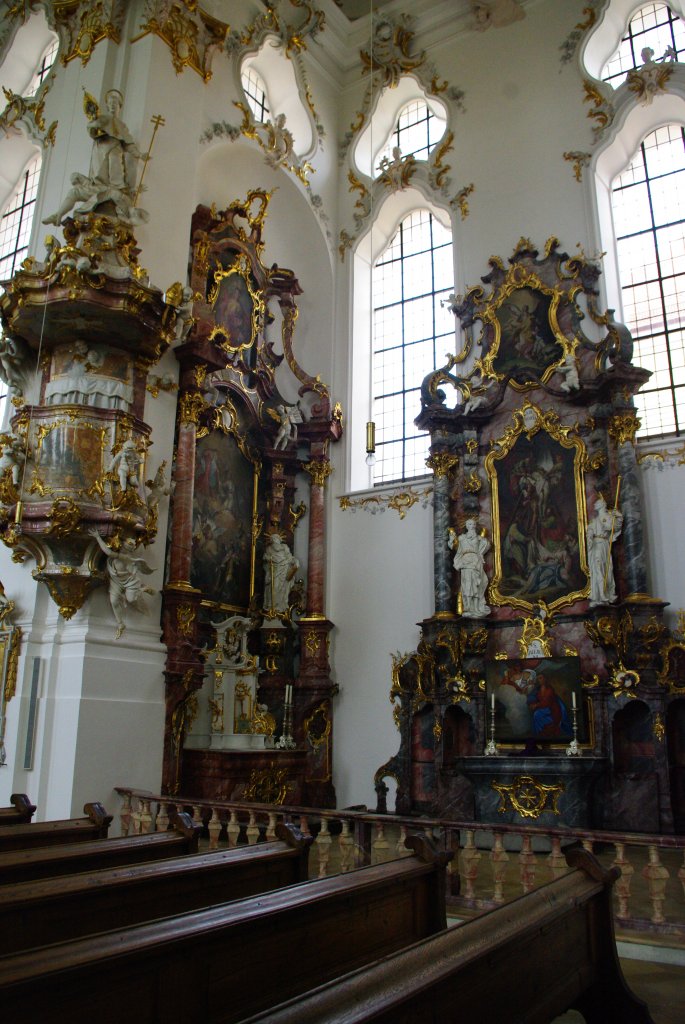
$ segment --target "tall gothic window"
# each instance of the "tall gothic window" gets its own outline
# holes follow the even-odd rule
[[[647,46],[653,51],[656,59],[661,59],[668,50],[679,61],[685,50],[685,25],[664,3],[649,3],[640,8],[632,17],[619,47],[602,72],[602,79],[617,88],[623,83],[628,71],[640,67],[646,62],[643,56],[643,51]]]
[[[646,136],[628,167],[614,181],[612,203],[617,244],[618,266],[623,302],[623,317],[636,342],[634,362],[652,371],[652,377],[637,397],[643,436],[682,432],[685,427],[685,133],[681,125],[666,125]]]
[[[372,372],[373,418],[376,424],[376,466],[373,477],[376,484],[420,476],[426,472],[425,462],[430,439],[416,428],[413,421],[420,410],[420,388],[423,378],[445,360],[454,345],[454,317],[441,303],[453,289],[454,274],[451,231],[440,224],[429,210],[421,209],[413,212],[401,222],[396,233],[374,266],[372,286],[373,325],[372,344]]]

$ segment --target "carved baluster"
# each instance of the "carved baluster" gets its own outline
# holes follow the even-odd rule
[[[132,829],[132,834],[137,835],[141,833],[141,809],[142,807],[140,798],[136,798],[131,817]]]
[[[268,812],[268,819],[265,836],[266,841],[274,841],[276,838],[276,834],[275,829],[277,821],[277,816],[276,812]]]
[[[503,887],[509,856],[504,848],[503,841],[503,835],[495,831],[493,846],[490,856],[492,866],[494,885],[494,889],[493,898],[496,903],[504,903]]]
[[[155,823],[155,830],[158,832],[164,832],[168,830],[169,819],[168,806],[166,802],[160,801],[158,807]]]
[[[208,823],[209,841],[209,849],[213,850],[217,849],[222,825],[220,818],[218,809],[213,807],[211,817]]]
[[[584,849],[588,852],[592,854],[593,852],[593,840],[589,838],[584,838],[582,841],[582,845]]]
[[[300,815],[300,831],[303,836],[311,836],[311,832],[309,826],[308,815]]]
[[[389,859],[389,844],[385,836],[384,825],[382,822],[375,822],[375,831],[376,835],[372,845],[372,853],[371,864],[381,863]]]
[[[342,822],[342,828],[339,840],[340,858],[340,869],[343,874],[349,871],[354,867],[354,839],[350,832],[350,823],[345,818]]]
[[[481,854],[475,846],[474,837],[474,830],[468,829],[465,834],[467,839],[461,851],[462,869],[461,874],[465,882],[465,890],[464,897],[472,900],[475,896],[474,886],[478,876],[478,863],[481,858]]]
[[[663,913],[663,907],[666,885],[669,875],[667,868],[660,863],[659,850],[656,845],[649,845],[649,862],[642,871],[642,876],[648,880],[650,899],[652,903],[652,912],[651,921],[655,924],[660,924],[666,922]]]
[[[122,805],[120,813],[120,822],[121,834],[124,838],[128,836],[131,823],[131,793],[124,793],[122,796]]]
[[[248,839],[248,845],[255,845],[259,838],[260,832],[256,822],[256,816],[255,812],[251,810],[249,813],[249,819],[246,831],[247,841]]]
[[[236,810],[232,809],[230,812],[229,822],[227,826],[227,835],[229,848],[235,847],[237,846],[240,833],[240,825],[238,821]]]
[[[200,824],[201,827],[204,824],[203,819],[204,808],[200,805],[193,805],[193,819],[196,824]]]
[[[407,835],[407,827],[404,825],[400,825],[399,830],[399,835],[396,850],[397,857],[411,856],[412,850],[407,849],[405,842]]]
[[[532,850],[531,843],[531,836],[525,833],[522,837],[522,847],[519,855],[520,875],[521,884],[524,894],[529,892],[534,886],[536,870],[536,866],[535,855]]]
[[[331,838],[328,825],[328,820],[322,817],[320,830],[314,844],[317,850],[319,868],[318,877],[327,877],[328,865],[330,856]]]
[[[634,867],[630,863],[625,856],[625,844],[617,842],[615,857],[612,866],[616,866],[620,869],[621,873],[614,886],[614,891],[617,897],[618,907],[616,913],[617,918],[622,919],[626,919],[630,916],[629,909],[630,889]]]
[[[568,869],[565,858],[561,851],[561,837],[554,835],[551,839],[551,851],[547,859],[547,861],[553,880],[564,874]]]

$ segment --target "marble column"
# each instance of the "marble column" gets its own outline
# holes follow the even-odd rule
[[[325,522],[325,510],[324,506],[325,490],[325,482],[331,471],[331,463],[326,459],[309,462],[305,467],[311,478],[309,519],[307,596],[306,619],[325,618],[324,607]]]
[[[433,520],[434,540],[433,544],[434,560],[434,586],[435,616],[441,618],[453,618],[451,579],[451,563],[449,546],[450,506],[450,474],[459,461],[455,453],[444,451],[433,451],[426,463],[433,470]]]
[[[626,596],[648,593],[648,588],[644,539],[641,515],[641,501],[634,438],[639,422],[632,412],[614,415],[609,424],[609,433],[616,446],[617,469],[621,479],[619,503],[623,517],[622,534],[622,545],[624,561],[624,579],[627,592]]]
[[[174,479],[174,512],[171,525],[169,578],[170,584],[190,583],[192,551],[192,531],[196,438],[196,423],[191,419],[183,419],[183,413],[179,424]],[[191,396],[182,395],[181,402],[187,401]]]

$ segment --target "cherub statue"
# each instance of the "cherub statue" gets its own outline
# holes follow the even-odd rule
[[[27,451],[24,440],[13,433],[2,433],[0,437],[0,443],[2,450],[0,457],[0,477],[7,475],[11,478],[12,483],[15,488],[19,487],[20,478],[26,462],[30,455]]]
[[[123,493],[129,486],[136,489],[140,486],[139,473],[139,468],[143,460],[133,440],[129,437],[123,444],[120,450],[113,457],[109,466],[108,472],[117,474],[120,489]]]
[[[141,612],[145,611],[144,594],[154,595],[155,590],[142,582],[140,574],[151,575],[153,570],[144,559],[135,556],[137,541],[132,537],[125,538],[118,551],[106,544],[94,526],[89,532],[107,558],[107,573],[109,581],[109,597],[111,606],[117,625],[116,639],[119,639],[126,627],[126,610],[129,605]]]
[[[567,353],[561,365],[557,369],[557,373],[561,374],[564,378],[560,384],[560,389],[568,394],[572,390],[578,390],[580,387],[579,375],[575,356],[571,353]]]
[[[186,339],[195,320],[192,314],[193,309],[194,293],[190,286],[182,286],[180,282],[175,282],[167,291],[165,295],[165,302],[176,310],[176,341],[181,342]]]
[[[5,381],[12,396],[19,398],[23,397],[28,368],[29,353],[25,343],[4,334],[0,339],[0,377]]]
[[[278,450],[286,448],[291,440],[296,442],[298,434],[298,424],[303,422],[303,419],[299,403],[287,407],[285,404],[277,404],[276,411],[268,409],[270,415],[279,422],[279,428],[274,443],[274,449]]]
[[[154,477],[145,481],[145,486],[149,492],[149,502],[158,504],[162,496],[168,496],[172,493],[173,487],[172,483],[167,484],[165,477],[165,469],[168,461],[163,460],[157,470]]]

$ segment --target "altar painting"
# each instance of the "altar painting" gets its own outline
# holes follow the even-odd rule
[[[584,501],[580,468],[581,447],[565,438],[562,430],[556,438],[543,429],[526,430],[521,419],[522,429],[515,442],[492,453],[486,463],[491,480],[493,511],[493,537],[495,552],[495,568],[489,596],[497,604],[508,604],[531,609],[542,601],[552,608],[571,603],[586,594],[587,580],[584,527]],[[523,414],[534,419],[537,413],[529,407]]]
[[[562,360],[565,352],[553,329],[553,309],[556,305],[557,297],[530,287],[522,287],[512,291],[497,308],[494,315],[499,329],[499,339],[492,363],[493,370],[499,375],[510,376],[521,382],[531,379],[542,379],[549,368]]]
[[[257,468],[243,453],[236,438],[215,430],[199,440],[196,453],[193,516],[193,543],[191,585],[202,591],[204,599],[230,610],[246,612],[254,587],[253,527],[257,480]]]
[[[488,662],[486,668],[487,708],[491,708],[494,696],[496,742],[504,744],[530,743],[567,744],[573,739],[573,707],[574,699],[577,711],[578,743],[588,743],[588,726],[584,706],[578,658],[570,657],[511,659]]]
[[[60,420],[52,423],[39,426],[35,455],[35,472],[31,489],[41,494],[67,493],[83,495],[100,486],[103,472],[103,455],[105,430],[90,424]]]
[[[244,259],[238,260],[237,264],[227,270],[220,268],[215,272],[213,285],[210,290],[209,299],[215,319],[215,326],[211,336],[223,341],[223,346],[229,351],[240,351],[248,349],[252,346],[257,336],[260,319],[261,299],[252,286],[249,270]]]

